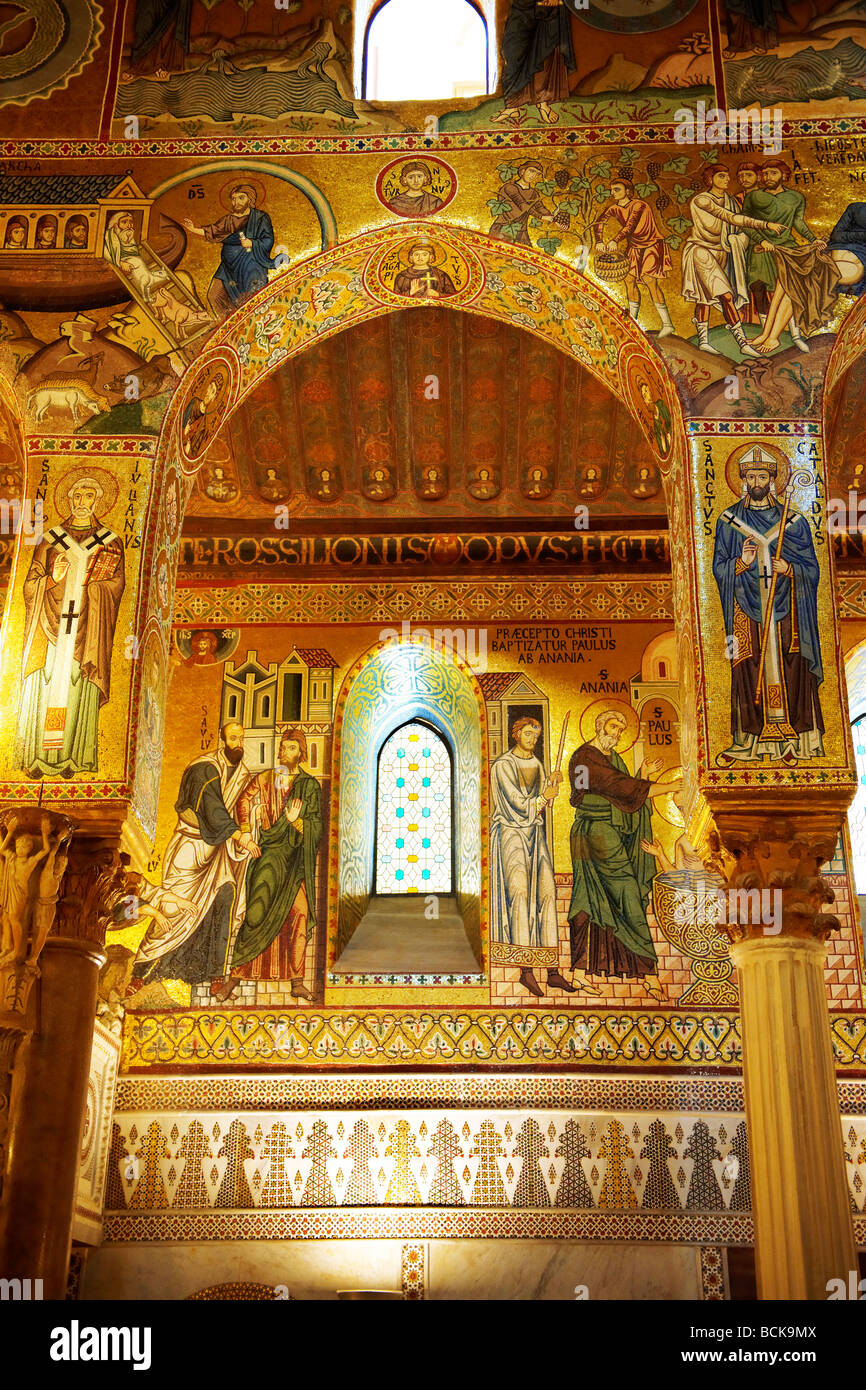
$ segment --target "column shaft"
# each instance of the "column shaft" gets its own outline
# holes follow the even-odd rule
[[[823,972],[826,949],[823,940],[793,936],[776,939],[768,936],[747,938],[731,945],[731,955],[738,968],[742,1020],[744,1067],[758,1287],[760,1299],[827,1299],[827,1282],[857,1268],[850,1199],[847,1184],[838,1099]]]
[[[43,1279],[43,1297],[62,1300],[65,1294],[78,1176],[81,1135],[86,1102],[99,971],[105,957],[96,942],[53,936],[47,942],[40,958],[41,974],[37,1028],[18,1053],[22,1073],[14,1100],[0,1230],[0,1277]]]

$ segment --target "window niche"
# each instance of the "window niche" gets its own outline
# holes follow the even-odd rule
[[[411,640],[387,642],[367,655],[351,675],[339,701],[334,735],[335,765],[334,815],[338,826],[336,877],[338,936],[334,961],[338,962],[367,914],[374,906],[391,913],[408,908],[416,898],[421,921],[426,897],[438,894],[453,901],[450,908],[477,964],[481,961],[482,906],[480,877],[486,803],[482,806],[482,722],[485,718],[480,688],[463,665],[447,650],[434,650],[427,644]],[[435,763],[437,770],[425,788],[424,762]],[[395,828],[402,822],[420,827],[403,836]],[[427,836],[422,829],[424,822],[437,823],[437,834]],[[392,972],[403,968],[397,960],[388,963]],[[406,814],[414,808],[420,813],[414,821]],[[434,808],[449,809],[436,820]]]
[[[428,15],[425,22],[419,0],[357,0],[355,22],[356,47],[355,92],[368,101],[459,100],[489,94],[495,85],[491,36],[495,32],[493,0],[435,0],[427,5]]]

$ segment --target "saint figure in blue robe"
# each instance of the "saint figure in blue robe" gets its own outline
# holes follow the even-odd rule
[[[718,518],[712,567],[723,610],[731,675],[731,746],[716,758],[721,767],[769,759],[791,765],[802,759],[823,756],[824,723],[818,694],[823,675],[817,612],[818,566],[809,519],[789,506],[780,546],[783,505],[775,495],[776,460],[758,445],[741,460],[739,469],[744,485],[743,497]],[[772,615],[768,610],[773,590]]]

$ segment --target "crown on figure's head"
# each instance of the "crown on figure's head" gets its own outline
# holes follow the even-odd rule
[[[741,479],[745,477],[746,473],[751,470],[760,469],[769,473],[772,478],[777,477],[778,467],[776,459],[759,445],[755,445],[751,450],[740,459],[738,469]]]

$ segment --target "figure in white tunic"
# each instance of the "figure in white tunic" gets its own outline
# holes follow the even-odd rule
[[[151,916],[151,923],[140,944],[130,989],[133,993],[145,983],[168,979],[197,984],[211,981],[211,992],[219,998],[225,991],[235,930],[243,919],[245,908],[245,876],[249,857],[258,858],[260,848],[234,817],[237,803],[252,776],[243,760],[244,728],[232,720],[222,727],[220,750],[201,754],[185,769],[175,807],[179,819],[166,850],[160,887],[150,886],[141,900],[141,916]]]
[[[701,350],[714,355],[722,355],[708,340],[710,308],[717,303],[743,357],[759,357],[760,353],[747,344],[739,311],[749,300],[746,266],[746,243],[740,232],[746,229],[781,233],[781,224],[767,222],[742,215],[734,199],[727,191],[730,179],[729,171],[720,164],[706,165],[703,172],[705,189],[691,200],[690,210],[694,230],[682,247],[682,295],[684,300],[695,303],[695,323]]]
[[[84,475],[75,482],[69,493],[71,512],[64,522],[47,531],[35,548],[24,584],[24,644],[22,662],[22,691],[15,750],[16,764],[33,778],[98,771],[98,713],[109,700],[113,643],[125,583],[123,543],[95,512],[104,492],[98,480]]]
[[[492,940],[506,948],[498,957],[520,967],[520,984],[530,993],[540,998],[544,995],[532,967],[547,966],[547,987],[575,991],[558,970],[558,929],[554,872],[546,835],[545,814],[558,792],[562,775],[554,773],[549,779],[534,752],[542,726],[529,716],[516,720],[511,730],[511,748],[496,759],[491,766],[492,815],[491,820],[490,893]]]

